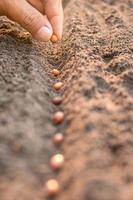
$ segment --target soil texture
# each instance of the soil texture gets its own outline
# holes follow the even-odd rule
[[[37,42],[26,32],[17,25],[4,18],[0,18],[0,200],[46,200],[42,193],[46,181],[50,178],[56,178],[59,182],[61,186],[61,191],[56,200],[133,200],[133,2],[130,0],[70,0],[64,2],[65,19],[64,26],[64,35],[62,41],[56,44],[50,42],[45,44]],[[65,157],[65,164],[63,168],[59,173],[55,173],[50,169],[49,162],[52,155],[61,152]],[[56,132],[61,132],[65,135],[65,140],[60,148],[55,148],[51,139]],[[57,111],[64,111],[65,115],[65,120],[63,124],[56,126],[52,122],[52,115]],[[58,94],[63,97],[63,104],[57,107],[51,103],[52,98]],[[62,90],[55,92],[52,86],[56,81],[62,81],[63,85]],[[50,73],[53,68],[61,69],[61,74],[56,78]]]

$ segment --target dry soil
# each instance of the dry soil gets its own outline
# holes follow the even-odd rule
[[[62,41],[56,44],[49,43],[45,44],[37,42],[27,33],[14,23],[9,21],[5,18],[0,18],[0,200],[43,200],[47,199],[41,195],[46,181],[50,178],[56,178],[59,182],[62,189],[56,200],[133,200],[133,2],[130,0],[70,0],[64,2],[65,11],[64,34]],[[60,173],[53,173],[49,165],[50,157],[54,154],[60,152],[65,156],[66,161],[64,167]],[[59,110],[65,111],[65,121],[62,125],[56,126],[52,123],[52,114]],[[51,140],[52,136],[57,132],[62,132],[65,136],[65,140],[61,148],[55,148]],[[51,103],[51,99],[59,93],[63,98],[63,104],[57,108]],[[62,81],[64,85],[60,92],[53,91],[52,85],[58,81]],[[61,69],[61,74],[58,78],[54,78],[50,72],[54,68]]]

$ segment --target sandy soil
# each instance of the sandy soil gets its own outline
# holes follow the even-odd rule
[[[60,195],[55,199],[60,200],[133,200],[133,19],[133,2],[129,0],[71,0],[65,3],[65,12],[64,35],[63,40],[57,44],[43,44],[35,41],[17,25],[1,18],[0,25],[0,139],[0,200],[46,200],[40,196],[40,192],[44,186],[47,179],[55,177],[58,180],[62,188]],[[49,166],[50,157],[57,152],[63,153],[66,160],[64,168],[57,174],[52,172]],[[63,105],[57,108],[51,103],[52,97],[57,95],[51,86],[58,80],[63,81],[64,85],[60,93],[63,97]],[[51,120],[53,113],[57,110],[64,110],[66,118],[64,123],[57,127],[53,125]],[[55,148],[50,138],[58,131],[64,132],[65,140],[60,149]],[[52,68],[57,68],[61,70],[61,74],[57,80],[50,73]]]

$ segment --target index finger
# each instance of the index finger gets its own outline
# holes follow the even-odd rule
[[[47,15],[48,18],[53,28],[53,34],[56,35],[59,40],[62,38],[63,26],[63,13],[62,0],[42,0],[44,5],[45,15]]]

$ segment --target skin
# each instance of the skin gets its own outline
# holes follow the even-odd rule
[[[49,40],[50,40],[53,35],[57,37],[57,40],[60,40],[62,38],[63,24],[63,15],[62,0],[0,0],[0,16],[1,16],[5,15],[6,16],[10,19],[18,23],[24,28],[28,31],[37,39],[45,42]]]

